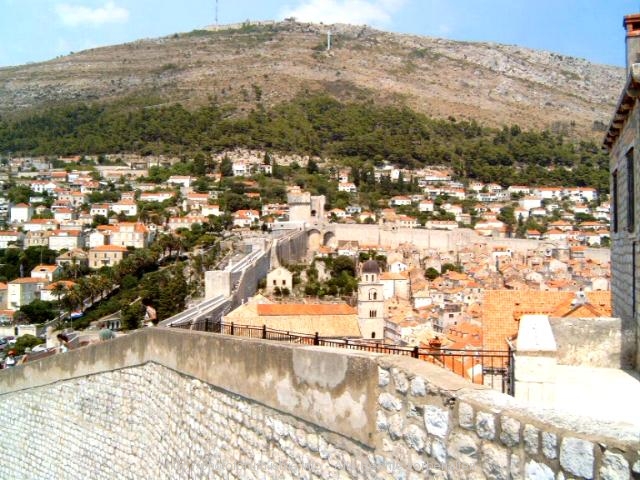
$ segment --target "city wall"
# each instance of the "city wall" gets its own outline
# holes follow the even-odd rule
[[[127,336],[0,372],[0,419],[4,429],[0,441],[0,478],[332,478],[545,479],[570,478],[629,479],[640,475],[640,433],[626,425],[598,425],[588,420],[528,409],[512,398],[473,384],[433,365],[409,358],[286,344],[195,332],[148,328]]]
[[[277,242],[275,247],[278,261],[282,265],[293,264],[298,263],[306,257],[308,249],[308,243],[307,232],[303,230],[298,231],[289,232],[273,241]]]
[[[485,244],[489,246],[502,246],[518,252],[522,252],[538,250],[541,246],[550,243],[545,241],[510,238],[496,238],[479,236],[471,229],[457,229],[449,231],[441,230],[402,228],[393,228],[385,226],[354,224],[332,224],[335,228],[335,232],[337,240],[345,240],[358,241],[362,244],[380,244],[386,246],[396,247],[403,243],[410,243],[420,248],[453,251],[466,247],[472,244]],[[586,257],[602,261],[610,261],[610,250],[606,248],[587,248]]]

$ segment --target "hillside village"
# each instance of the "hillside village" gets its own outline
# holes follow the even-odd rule
[[[6,188],[0,206],[6,228],[0,232],[0,249],[44,249],[55,252],[55,262],[37,265],[29,272],[13,270],[0,285],[1,319],[4,324],[31,323],[26,306],[37,300],[58,304],[75,290],[80,276],[95,277],[112,269],[130,255],[172,238],[185,247],[198,247],[200,240],[229,230],[239,236],[264,235],[295,226],[287,201],[275,201],[261,185],[274,174],[273,168],[289,167],[324,172],[335,193],[333,204],[344,206],[317,213],[330,223],[377,225],[381,228],[452,231],[462,228],[472,229],[478,237],[493,241],[459,245],[453,250],[419,247],[407,241],[398,247],[343,240],[321,244],[304,265],[284,265],[286,287],[272,289],[269,275],[263,285],[261,303],[346,303],[356,306],[355,282],[366,259],[376,258],[382,270],[379,277],[384,307],[384,327],[376,327],[374,338],[399,345],[429,345],[434,342],[452,348],[507,349],[503,340],[489,345],[482,338],[492,338],[492,322],[485,317],[493,308],[484,291],[528,291],[527,298],[556,294],[545,308],[559,316],[585,313],[574,308],[576,295],[587,293],[586,306],[603,315],[610,315],[609,263],[585,254],[588,248],[609,245],[609,203],[593,188],[486,184],[454,180],[451,169],[434,167],[408,171],[386,163],[374,169],[375,183],[410,184],[412,192],[380,198],[376,205],[361,206],[358,189],[351,171],[310,157],[275,157],[269,162],[263,152],[232,151],[211,160],[217,167],[203,175],[165,174],[165,182],[153,177],[159,168],[173,173],[181,164],[180,158],[127,155],[98,157],[11,158],[4,161],[1,176]],[[524,252],[499,244],[499,240],[514,237],[538,241],[537,246]],[[355,278],[341,284],[331,266],[335,258],[350,259],[349,275]],[[349,338],[371,338],[353,313]],[[242,198],[236,210],[224,192],[241,185]],[[345,336],[344,323],[334,332],[326,332],[331,337]],[[288,186],[288,196],[301,194],[300,186]],[[78,316],[86,306],[80,302]],[[245,314],[234,314],[248,322]],[[197,298],[202,290],[191,293]]]

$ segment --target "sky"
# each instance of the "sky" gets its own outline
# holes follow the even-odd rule
[[[640,12],[640,0],[232,0],[217,0],[218,24],[224,24],[255,20],[279,20],[289,17],[308,22],[365,24],[388,31],[447,38],[455,40],[495,42],[545,50],[586,59],[596,63],[624,66],[624,31],[621,18],[626,14]],[[216,0],[0,0],[0,67],[42,61],[90,48],[127,42],[143,38],[153,38],[197,29],[216,23]]]

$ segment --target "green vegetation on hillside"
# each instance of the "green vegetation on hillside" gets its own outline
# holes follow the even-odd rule
[[[504,184],[595,186],[602,192],[608,192],[607,158],[593,142],[571,142],[556,133],[523,131],[516,125],[499,129],[486,128],[473,121],[435,120],[406,108],[378,106],[371,103],[343,103],[326,96],[312,96],[297,99],[266,110],[260,105],[242,118],[214,104],[191,111],[178,104],[152,108],[125,109],[121,107],[76,105],[49,109],[45,112],[15,121],[0,120],[0,153],[44,155],[63,154],[94,154],[128,152],[190,156],[200,152],[218,152],[237,147],[316,155],[326,158],[335,158],[362,172],[360,179],[366,183],[373,166],[386,161],[408,168],[432,165],[450,165],[459,177]]]

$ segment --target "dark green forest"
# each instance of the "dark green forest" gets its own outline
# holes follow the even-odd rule
[[[0,155],[54,155],[114,153],[171,154],[189,158],[199,154],[215,153],[237,147],[313,155],[340,160],[345,165],[364,171],[385,161],[408,169],[431,165],[450,165],[459,177],[504,184],[593,186],[603,193],[608,192],[608,158],[593,141],[574,142],[556,133],[524,131],[516,125],[495,129],[484,127],[475,122],[433,119],[406,108],[380,106],[370,102],[342,103],[325,95],[301,97],[268,110],[258,103],[250,113],[242,115],[232,109],[212,104],[191,111],[178,104],[168,106],[128,108],[124,105],[72,105],[57,107],[17,120],[0,119]]]

